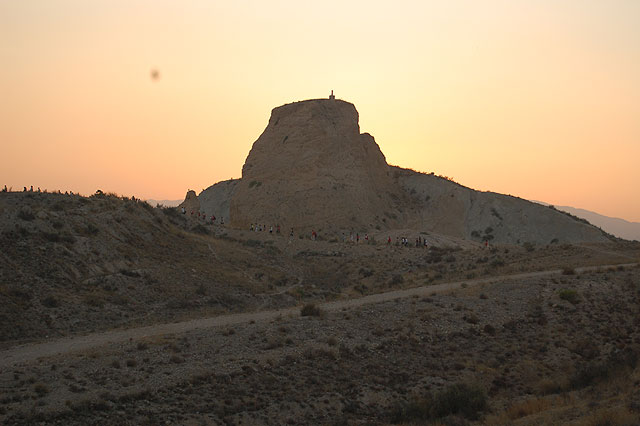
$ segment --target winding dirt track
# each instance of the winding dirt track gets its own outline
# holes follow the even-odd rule
[[[251,321],[267,321],[282,316],[299,315],[299,306],[284,309],[224,315],[181,322],[155,325],[121,330],[102,332],[81,336],[73,336],[45,342],[17,346],[0,352],[0,369],[8,368],[16,364],[33,361],[39,358],[52,356],[87,350],[113,343],[120,343],[135,339],[157,336],[185,333],[193,330],[247,323]],[[507,280],[530,278],[562,274],[562,269],[550,270],[459,281],[380,293],[353,299],[340,300],[318,304],[320,308],[326,311],[334,311],[414,296],[424,296],[454,290],[465,284],[470,286]],[[621,265],[604,265],[576,268],[576,273],[604,268],[621,266],[628,267],[637,265],[635,262]]]

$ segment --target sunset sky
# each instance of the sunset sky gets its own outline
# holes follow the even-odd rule
[[[338,98],[354,103],[360,114],[360,131],[373,134],[390,164],[450,176],[467,187],[582,208],[640,223],[640,0],[430,1],[284,1],[0,0],[0,186],[30,186],[91,194],[97,189],[145,198],[180,199],[189,188],[199,191],[218,181],[238,177],[251,146],[266,126],[272,108],[288,102],[328,96],[332,88]],[[160,72],[157,80],[150,78],[153,68]]]

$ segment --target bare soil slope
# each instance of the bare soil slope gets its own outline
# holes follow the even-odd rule
[[[419,218],[414,228],[479,241],[487,240],[491,242],[520,244],[527,242],[539,244],[547,244],[551,242],[581,242],[585,241],[602,242],[612,239],[606,233],[583,220],[560,212],[554,209],[516,197],[489,192],[476,191],[432,174],[424,174],[405,169],[393,168],[400,185],[411,195],[418,206]]]

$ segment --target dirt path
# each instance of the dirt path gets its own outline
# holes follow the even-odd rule
[[[196,319],[177,323],[161,324],[129,329],[103,332],[82,336],[73,336],[45,342],[17,346],[0,352],[0,369],[9,368],[16,364],[32,361],[40,358],[75,352],[79,352],[109,344],[126,342],[132,340],[155,336],[185,333],[193,330],[234,325],[256,321],[268,321],[283,316],[299,316],[300,307],[292,307],[283,309],[224,315],[213,317]],[[562,269],[550,270],[498,276],[460,281],[393,291],[365,296],[360,298],[341,300],[318,304],[321,309],[330,312],[414,296],[427,296],[432,294],[445,292],[461,288],[463,284],[470,286],[515,279],[521,279],[562,274]],[[576,268],[576,272],[583,272],[602,268],[622,266],[626,267],[638,265],[635,263],[620,265],[604,265]]]

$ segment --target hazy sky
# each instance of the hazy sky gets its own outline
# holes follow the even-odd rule
[[[90,194],[99,189],[145,198],[179,199],[191,188],[198,191],[220,180],[237,177],[252,144],[266,127],[271,109],[284,103],[327,96],[333,88],[337,97],[354,103],[359,112],[361,131],[373,134],[390,164],[451,176],[463,185],[563,205],[575,206],[640,222],[640,0],[431,1],[272,1],[0,0],[0,185],[69,190]],[[154,82],[149,73],[158,68],[161,77]]]

